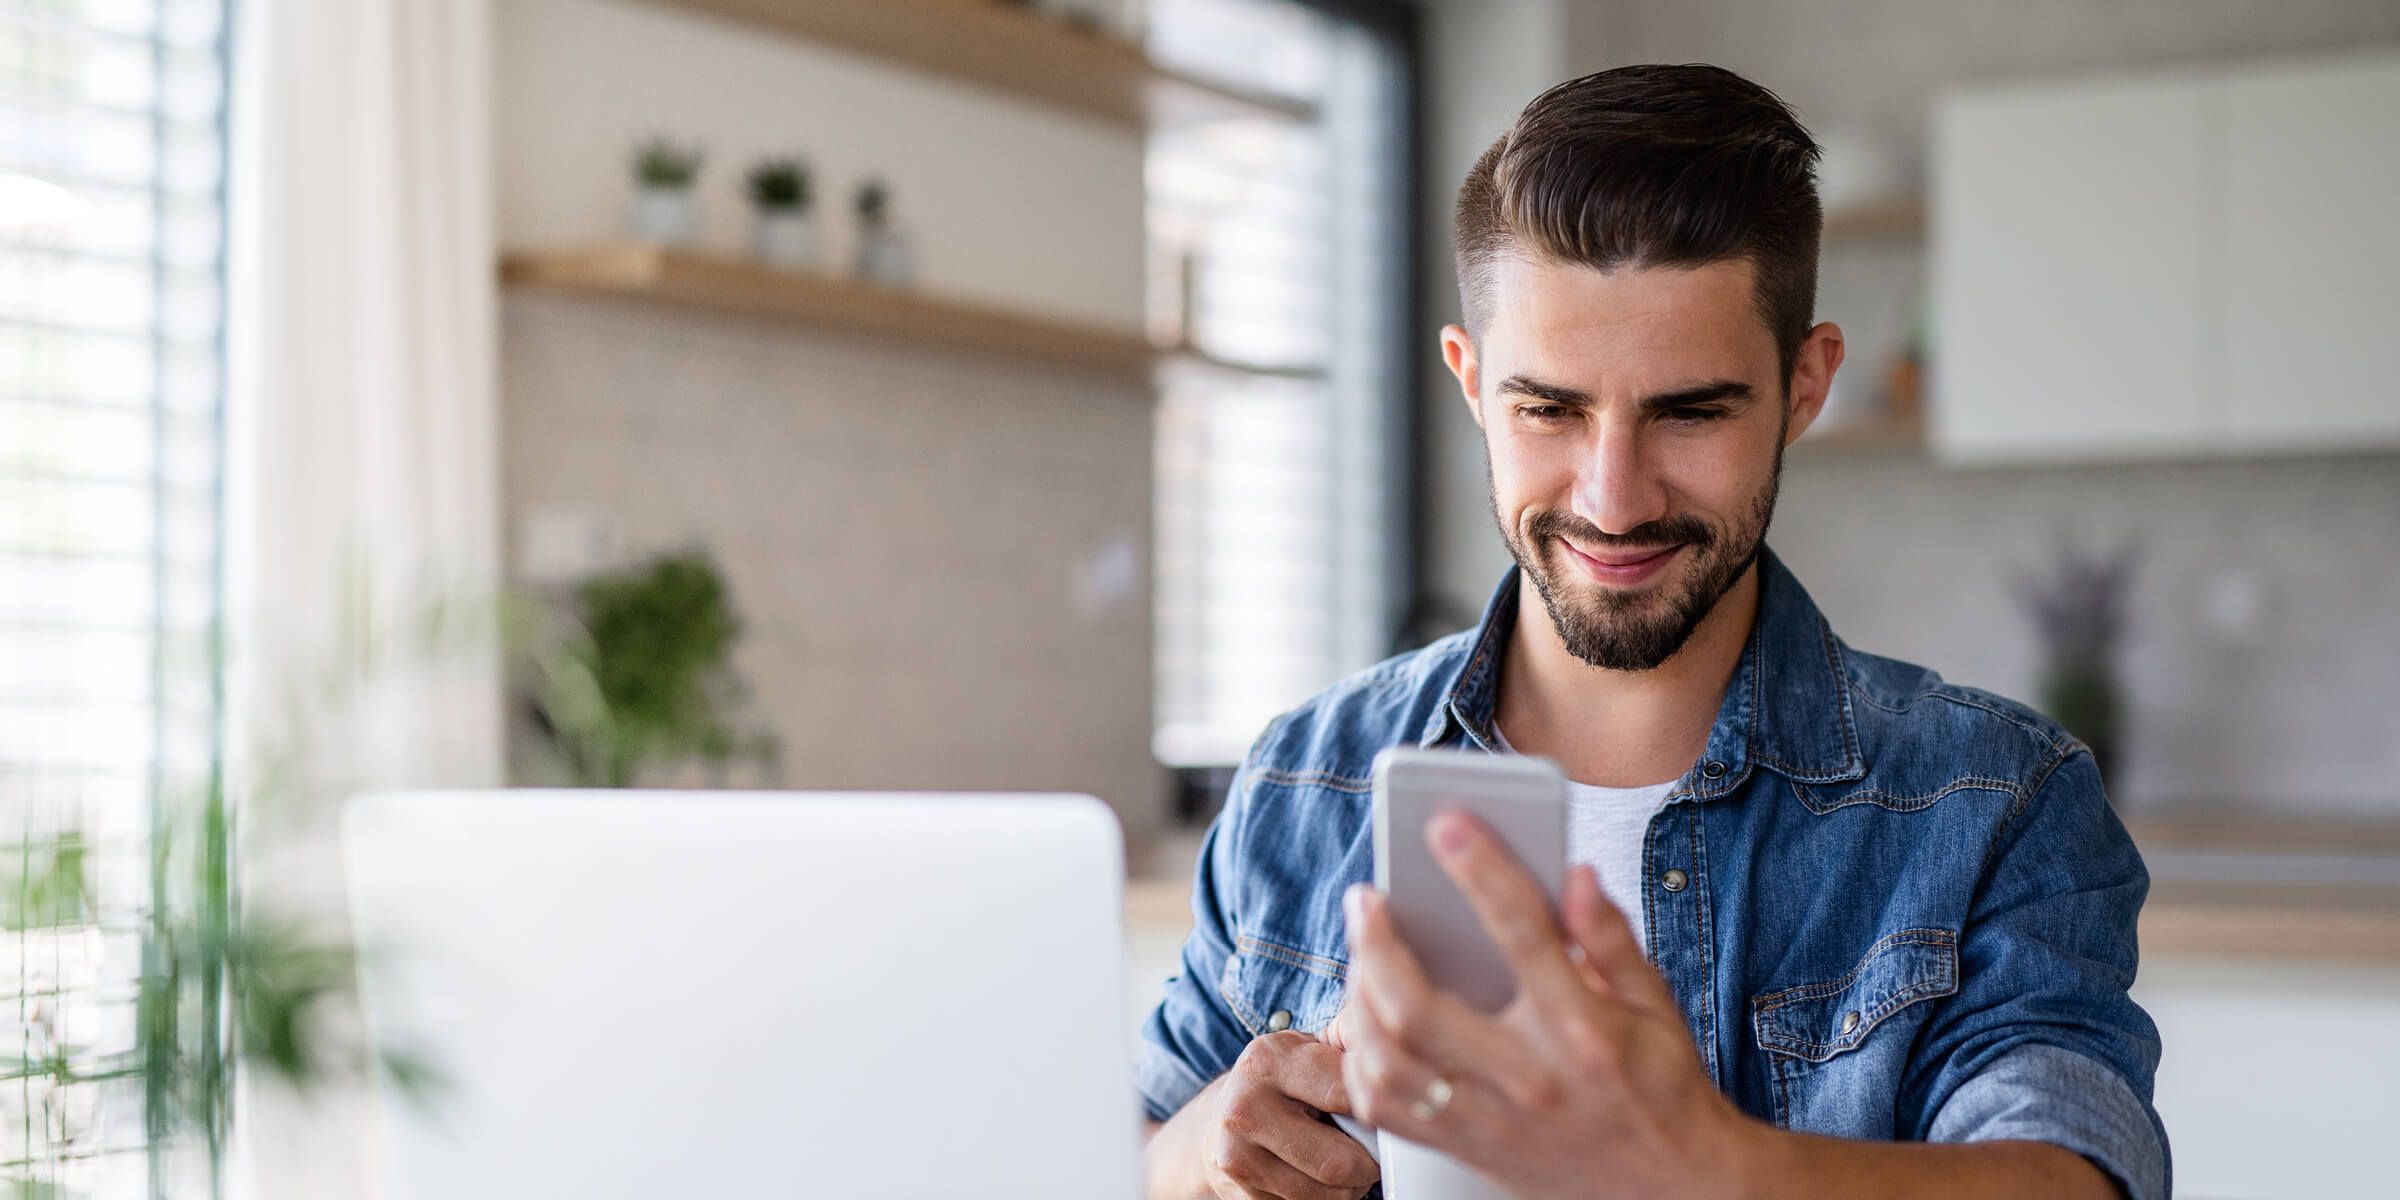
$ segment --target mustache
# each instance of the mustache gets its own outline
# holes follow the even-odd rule
[[[1569,512],[1546,510],[1532,518],[1528,525],[1528,535],[1538,543],[1553,537],[1563,537],[1582,546],[1631,550],[1660,550],[1687,543],[1701,549],[1709,548],[1715,541],[1715,533],[1707,523],[1689,514],[1668,517],[1642,524],[1621,535],[1606,534],[1588,521]]]

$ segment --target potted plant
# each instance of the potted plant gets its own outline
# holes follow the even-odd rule
[[[909,282],[912,271],[908,245],[902,232],[894,226],[890,216],[890,191],[880,179],[869,179],[859,185],[854,196],[854,208],[859,228],[855,264],[855,273],[863,279],[888,286],[902,286]]]
[[[705,155],[699,146],[680,143],[663,135],[656,135],[637,146],[633,163],[637,187],[631,217],[632,234],[641,239],[668,245],[684,245],[694,240],[697,224],[692,190]]]
[[[2038,705],[2090,748],[2105,782],[2118,762],[2122,731],[2123,695],[2115,658],[2125,623],[2132,570],[2137,556],[2130,540],[2113,552],[2064,549],[2048,572],[2020,579],[2018,591],[2040,635],[2044,659],[2035,690]]]
[[[699,763],[718,776],[735,760],[751,760],[773,772],[778,748],[773,734],[738,727],[734,718],[747,696],[730,658],[741,628],[719,569],[707,553],[695,550],[672,553],[584,580],[550,630],[520,635],[528,645],[530,674],[522,694],[531,726],[574,786],[629,787],[649,771]]]
[[[761,160],[748,174],[748,190],[754,207],[753,254],[758,260],[773,266],[792,268],[817,266],[820,252],[810,211],[812,198],[811,175],[805,162],[796,158]]]

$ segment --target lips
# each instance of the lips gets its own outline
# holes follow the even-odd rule
[[[1585,556],[1605,566],[1617,568],[1628,568],[1641,566],[1674,551],[1678,546],[1669,546],[1652,550],[1641,551],[1613,550],[1601,552],[1588,551],[1569,542],[1569,546]]]

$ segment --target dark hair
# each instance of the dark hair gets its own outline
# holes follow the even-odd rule
[[[1820,149],[1784,102],[1768,89],[1715,65],[1620,66],[1559,84],[1537,96],[1470,170],[1459,193],[1455,224],[1457,267],[1465,325],[1478,338],[1489,325],[1493,261],[1510,252],[1610,271],[1621,265],[1693,267],[1728,259],[1748,259],[1754,268],[1756,314],[1776,339],[1783,382],[1787,387],[1800,345],[1812,325],[1822,216],[1813,173]]]

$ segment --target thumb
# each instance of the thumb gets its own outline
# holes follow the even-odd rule
[[[1318,1036],[1321,1043],[1330,1046],[1338,1051],[1347,1051],[1346,1042],[1342,1030],[1343,1023],[1351,1009],[1346,1005],[1320,1032]]]

